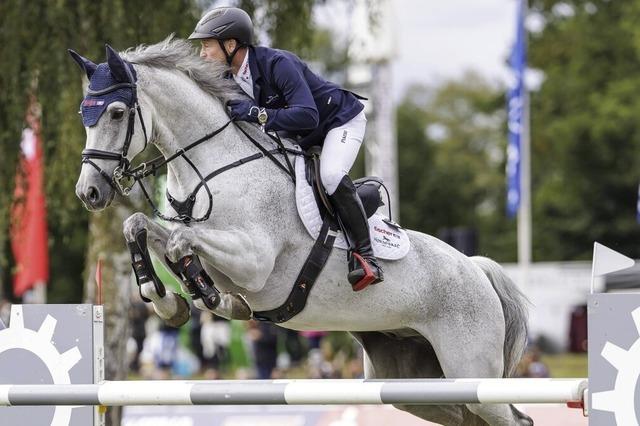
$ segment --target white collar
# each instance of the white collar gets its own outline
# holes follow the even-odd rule
[[[254,97],[253,88],[253,83],[249,63],[249,50],[247,49],[243,62],[239,69],[238,74],[233,76],[234,79],[244,92],[248,94],[252,98]]]
[[[234,79],[237,81],[241,79],[251,83],[252,79],[251,72],[249,64],[249,50],[247,49],[243,62],[239,69],[238,74],[234,75]]]

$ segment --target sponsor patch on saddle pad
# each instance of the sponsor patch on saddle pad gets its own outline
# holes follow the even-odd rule
[[[397,260],[403,258],[410,251],[410,241],[405,231],[392,226],[385,222],[386,217],[376,212],[369,220],[369,225],[374,254],[379,258],[389,260]],[[298,156],[295,163],[296,179],[296,203],[299,215],[306,229],[314,239],[318,237],[322,224],[322,219],[311,187],[305,178],[305,166],[303,156]],[[341,232],[339,232],[334,244],[335,247],[345,250],[349,247]]]

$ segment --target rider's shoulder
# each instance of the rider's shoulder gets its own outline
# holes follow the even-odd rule
[[[283,61],[296,63],[302,61],[299,57],[290,51],[268,47],[262,46],[254,46],[253,50],[258,60],[269,62],[273,63]]]

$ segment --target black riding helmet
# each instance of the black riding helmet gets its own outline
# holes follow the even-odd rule
[[[240,48],[251,44],[253,37],[253,27],[251,19],[247,13],[242,9],[231,7],[215,8],[205,14],[197,24],[193,32],[189,37],[190,40],[213,39],[217,40],[226,56],[227,62],[231,64],[232,59]],[[224,47],[223,41],[229,39],[235,39],[239,43],[234,51],[229,54]]]

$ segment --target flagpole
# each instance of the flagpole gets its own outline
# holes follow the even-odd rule
[[[590,294],[594,294],[595,286],[595,275],[596,271],[597,253],[597,243],[594,242],[592,260],[592,268],[591,277],[590,290]]]
[[[529,281],[529,273],[532,256],[532,230],[531,197],[530,130],[530,109],[529,94],[524,84],[523,87],[523,104],[522,131],[520,141],[521,145],[520,150],[520,202],[518,210],[517,225],[518,257],[518,262],[521,273],[521,284],[523,288],[527,288]]]

